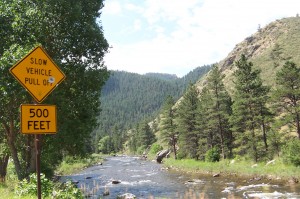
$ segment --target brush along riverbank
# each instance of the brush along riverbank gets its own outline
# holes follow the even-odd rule
[[[13,199],[19,198],[26,199],[33,199],[37,198],[36,174],[30,175],[30,182],[25,179],[21,181],[18,180],[15,171],[14,166],[10,160],[8,167],[6,178],[6,181],[0,183],[0,198]],[[76,188],[71,182],[68,182],[63,184],[59,182],[53,181],[51,177],[48,178],[47,179],[43,173],[41,177],[42,185],[42,194],[43,198],[50,199],[65,199],[74,198],[79,199],[84,198],[84,196],[80,189]],[[56,175],[69,175],[78,172],[83,169],[97,164],[102,164],[103,160],[103,155],[93,154],[83,158],[68,156],[64,158],[60,165],[59,164],[55,171]]]
[[[218,175],[240,177],[251,180],[253,179],[260,180],[282,181],[290,183],[298,183],[300,179],[300,167],[296,167],[291,165],[286,165],[280,160],[275,160],[268,162],[254,163],[249,161],[245,161],[225,160],[218,162],[206,162],[189,159],[175,160],[171,158],[167,158],[169,159],[164,159],[163,163],[166,168],[188,173],[204,174],[208,174],[214,176],[220,176]]]
[[[76,173],[84,169],[97,164],[102,164],[103,160],[104,161],[105,156],[101,154],[92,154],[84,158],[69,156],[65,157],[58,167],[57,167],[55,171],[56,175],[70,175],[74,173]]]

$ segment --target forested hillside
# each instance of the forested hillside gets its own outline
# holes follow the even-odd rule
[[[261,29],[238,44],[228,56],[219,63],[214,65],[212,69],[205,78],[190,87],[176,106],[174,100],[167,101],[164,107],[157,130],[158,139],[160,144],[167,146],[175,153],[177,158],[193,158],[208,161],[216,161],[240,157],[258,162],[272,159],[280,156],[285,162],[300,165],[300,156],[298,152],[300,148],[300,60],[299,52],[300,46],[300,17],[292,17],[273,22]]]
[[[155,116],[168,95],[173,96],[176,100],[183,94],[189,83],[194,83],[198,80],[210,70],[210,66],[204,66],[196,68],[180,79],[176,75],[154,73],[150,73],[143,75],[121,71],[111,71],[111,74],[102,91],[101,98],[101,112],[99,118],[100,125],[94,132],[94,136],[96,136],[96,146],[99,140],[106,135],[118,134],[132,127],[137,123],[143,120],[148,119],[150,122],[150,118]]]
[[[140,153],[147,151],[151,145],[155,149],[167,148],[173,152],[175,158],[191,158],[209,161],[217,161],[221,159],[244,158],[255,162],[271,160],[276,157],[281,157],[284,162],[300,166],[300,156],[298,152],[300,148],[300,62],[298,50],[300,46],[300,17],[295,17],[276,21],[259,30],[239,44],[235,48],[224,60],[214,65],[207,75],[194,84],[190,84],[187,90],[178,102],[172,95],[167,98],[161,111],[152,124],[152,131],[146,130],[145,124],[141,123],[128,132],[127,144],[129,151]],[[156,133],[156,141],[152,137],[152,133]]]

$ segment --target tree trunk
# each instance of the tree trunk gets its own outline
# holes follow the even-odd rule
[[[172,137],[172,142],[174,153],[174,159],[177,159],[177,155],[176,144],[176,140],[177,140],[174,134]]]
[[[265,124],[262,120],[262,127],[263,137],[266,153],[268,150],[268,146],[267,142],[266,129]]]
[[[252,141],[251,139],[252,144],[252,148],[255,162],[259,161],[258,160],[258,155],[257,151],[256,142],[255,130],[253,125],[253,123],[251,128],[252,136]]]
[[[27,162],[26,166],[26,170],[28,174],[36,172],[36,154],[34,142],[34,137],[32,135],[28,135],[27,142],[27,151],[26,164]]]
[[[298,112],[296,115],[296,124],[298,137],[300,140],[300,117]]]
[[[221,146],[221,153],[222,159],[225,159],[225,151],[224,147],[225,149],[224,144],[225,146],[224,141],[224,135],[222,123],[220,114],[219,116],[218,114],[219,129],[220,138]]]
[[[5,130],[7,139],[7,143],[10,151],[11,157],[12,157],[15,168],[17,175],[18,179],[21,180],[23,179],[22,168],[18,157],[18,153],[15,144],[14,126],[12,119],[9,126],[4,123],[2,123],[3,126]]]
[[[265,118],[263,114],[263,107],[261,104],[260,113],[262,118],[261,123],[262,127],[263,139],[265,147],[266,153],[268,150],[268,146],[267,142],[266,129],[265,122]]]
[[[6,154],[2,157],[1,156],[0,163],[0,182],[5,182],[6,175],[7,171],[7,167],[9,158],[9,156],[10,155]]]

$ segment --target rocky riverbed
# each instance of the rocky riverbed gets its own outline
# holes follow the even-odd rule
[[[121,156],[107,158],[105,162],[101,165],[97,165],[86,169],[77,174],[68,176],[62,176],[61,181],[71,180],[91,198],[95,198],[114,199],[125,195],[138,198],[196,198],[284,198],[300,198],[300,184],[276,184],[260,179],[249,181],[235,177],[223,176],[214,177],[210,175],[188,174],[177,171],[163,169],[163,165],[148,161],[142,160],[137,157]]]

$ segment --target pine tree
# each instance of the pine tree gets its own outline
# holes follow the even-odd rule
[[[276,74],[276,83],[277,85],[275,91],[273,94],[274,99],[278,102],[276,105],[278,109],[277,113],[281,114],[281,118],[284,122],[284,124],[292,124],[296,129],[297,135],[300,140],[300,68],[293,62],[289,61],[284,64],[282,69]]]
[[[199,101],[197,107],[196,123],[196,127],[198,134],[198,141],[199,147],[198,151],[199,159],[204,160],[205,160],[205,155],[207,151],[215,146],[215,139],[214,135],[215,131],[210,128],[209,127],[209,123],[211,114],[211,110],[212,109],[208,108],[212,106],[212,97],[207,87],[204,87],[201,92]]]
[[[218,65],[214,65],[207,79],[207,88],[209,92],[211,97],[211,101],[207,107],[208,111],[209,118],[207,126],[207,129],[210,129],[214,133],[217,138],[216,143],[215,143],[221,149],[221,153],[223,160],[227,155],[231,154],[232,144],[232,136],[229,123],[229,117],[231,113],[231,99],[223,83],[224,75],[222,75],[217,66]],[[214,147],[214,143],[213,145],[210,147]]]
[[[174,157],[176,160],[177,154],[177,148],[176,150],[177,144],[178,134],[176,130],[175,119],[175,110],[173,107],[175,103],[173,98],[172,96],[168,96],[162,110],[161,122],[160,127],[161,125],[161,136],[163,141],[167,142],[170,147],[171,145],[173,152],[174,150]]]
[[[147,148],[156,141],[155,139],[155,135],[152,131],[149,125],[146,120],[145,120],[140,123],[139,122],[138,129],[138,135],[137,133],[138,141],[138,146],[143,148],[145,149]]]
[[[179,148],[181,156],[186,157],[188,157],[198,159],[198,155],[197,151],[199,147],[198,140],[199,139],[196,127],[196,122],[197,108],[199,100],[198,97],[198,93],[199,93],[197,89],[194,85],[190,84],[190,85],[183,97],[178,107],[177,116],[177,120],[178,124],[177,129],[179,133]]]
[[[232,130],[236,132],[240,148],[239,149],[240,153],[245,154],[250,149],[250,156],[256,161],[258,161],[259,155],[259,147],[258,143],[261,141],[258,133],[260,128],[265,122],[265,117],[269,111],[265,106],[269,89],[267,86],[263,86],[261,78],[259,76],[261,71],[252,69],[253,65],[252,62],[248,62],[247,58],[243,54],[240,59],[236,63],[237,69],[234,74],[235,79],[234,83],[235,85],[234,100],[232,108],[233,109],[233,113],[231,118],[231,122],[233,126]],[[265,131],[261,133],[265,136]],[[266,139],[266,135],[264,138]]]

